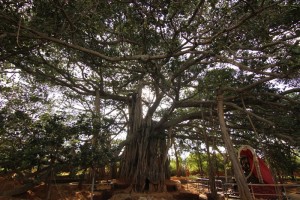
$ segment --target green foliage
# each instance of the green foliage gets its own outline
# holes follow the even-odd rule
[[[91,134],[92,128],[90,123],[83,123],[86,119],[81,118],[73,124],[67,125],[66,117],[55,115],[43,114],[38,120],[34,120],[23,112],[17,110],[14,114],[8,113],[3,108],[0,113],[1,119],[1,153],[0,166],[6,170],[26,169],[30,169],[34,166],[45,165],[50,165],[53,159],[58,168],[59,165],[66,165],[67,163],[75,168],[85,168],[93,165],[100,166],[106,165],[112,157],[111,149],[98,147],[92,149],[88,141],[84,142],[80,138],[88,139]]]
[[[216,91],[224,91],[225,116],[233,139],[238,144],[242,142],[256,145],[260,142],[267,146],[268,141],[277,139],[285,141],[278,146],[299,145],[299,28],[299,5],[297,1],[215,1],[111,1],[82,0],[74,1],[0,1],[0,52],[1,82],[0,86],[1,94],[1,143],[3,163],[7,164],[7,168],[18,167],[17,161],[27,165],[39,154],[41,161],[49,163],[49,158],[54,155],[66,162],[75,162],[86,166],[98,163],[100,167],[112,157],[109,137],[118,133],[127,133],[129,126],[128,108],[132,103],[129,96],[141,87],[147,88],[150,94],[142,97],[144,119],[142,123],[146,127],[150,121],[157,121],[150,130],[164,135],[169,128],[173,130],[172,137],[185,137],[192,140],[197,139],[204,141],[203,132],[195,131],[196,127],[219,131],[216,108]],[[95,123],[92,105],[97,90],[100,94],[102,114],[99,125]],[[63,103],[54,103],[49,97],[51,89],[61,94]],[[79,103],[83,106],[85,115],[78,116],[74,109]],[[90,143],[90,139],[98,131],[99,142],[95,147]],[[58,112],[63,106],[69,102],[69,108],[62,115]],[[282,91],[278,83],[286,83],[290,90]],[[253,138],[255,128],[260,138]],[[67,153],[75,150],[75,156],[71,156]],[[218,140],[219,146],[224,144]],[[13,156],[20,159],[12,160]],[[22,80],[16,83],[16,79]]]
[[[277,174],[277,175],[284,176],[288,176],[294,179],[296,174],[299,170],[299,150],[297,149],[293,149],[290,147],[285,146],[281,144],[280,145],[280,141],[276,141],[271,144],[270,143],[267,150],[267,154],[271,166]]]
[[[207,154],[205,153],[194,153],[190,152],[188,156],[183,162],[182,157],[179,157],[180,164],[181,168],[180,170],[183,171],[180,173],[184,176],[186,172],[186,169],[188,169],[191,175],[201,176],[208,177],[208,165]],[[215,172],[216,176],[223,175],[224,175],[224,168],[223,159],[222,155],[218,154],[216,154],[216,170]],[[176,176],[176,163],[175,159],[171,159],[170,164],[170,171],[172,176]],[[201,162],[202,168],[202,172],[200,168],[200,163]],[[199,157],[200,155],[201,160],[200,162]]]
[[[107,164],[113,158],[112,151],[113,147],[110,148],[101,146],[91,149],[90,139],[92,135],[94,127],[92,123],[92,118],[88,115],[69,116],[65,114],[54,114],[45,111],[52,111],[47,108],[50,101],[45,98],[43,91],[37,90],[41,93],[29,93],[29,91],[35,91],[35,89],[18,86],[11,87],[8,83],[1,97],[3,101],[8,103],[3,104],[0,110],[0,137],[1,141],[0,150],[1,153],[0,164],[1,169],[5,171],[20,172],[26,171],[30,173],[32,168],[38,168],[45,166],[53,165],[58,170],[66,166],[70,166],[78,170],[93,166],[101,167]],[[98,126],[98,130],[110,131],[112,122],[109,118],[105,118],[102,124]],[[40,95],[37,100],[36,95]],[[39,110],[34,109],[39,108]]]
[[[204,176],[208,176],[208,160],[207,155],[206,153],[202,153],[197,152],[193,153],[190,153],[187,159],[187,164],[192,174],[196,174]],[[215,169],[216,171],[214,172],[216,176],[223,175],[224,175],[224,160],[223,156],[217,153],[213,155],[215,160],[214,162],[215,164]],[[202,164],[203,168],[203,172],[201,172],[200,167],[200,162],[199,157],[200,157]]]
[[[188,157],[187,158],[187,164],[192,175],[193,174],[208,176],[208,166],[207,155],[203,153],[199,153],[195,152],[197,153],[190,153]],[[200,166],[200,162],[203,162],[201,163],[203,167],[203,171],[201,171]],[[200,158],[202,160],[199,160],[199,156]]]
[[[171,158],[169,168],[171,176],[176,176],[176,162],[173,158],[172,160]]]

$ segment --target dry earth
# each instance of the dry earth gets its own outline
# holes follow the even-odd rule
[[[169,192],[159,193],[142,193],[128,192],[125,185],[119,182],[115,183],[117,187],[111,190],[95,190],[93,193],[93,200],[157,200],[188,200],[199,199],[199,195],[195,187],[190,185],[188,190],[186,184],[181,185],[178,179],[168,180],[167,184]],[[92,193],[91,192],[91,187],[88,185],[84,185],[80,190],[76,184],[51,184],[50,189],[43,183],[35,187],[20,195],[14,196],[0,196],[0,200],[46,200],[44,199],[53,200],[91,200]],[[0,194],[20,187],[22,184],[10,177],[0,177]]]
[[[187,184],[187,178],[182,178],[172,177],[172,179],[166,182],[168,190],[168,192],[162,193],[142,193],[128,192],[126,189],[126,185],[122,183],[117,181],[115,182],[116,186],[114,189],[104,188],[99,188],[94,191],[93,196],[93,200],[195,200],[202,200],[207,199],[206,194],[209,190],[205,187],[199,187],[199,185],[194,183],[192,185],[191,183]],[[47,188],[47,185],[43,183],[35,187],[20,195],[14,196],[0,196],[0,200],[62,200],[91,200],[92,193],[90,185],[84,185],[80,190],[76,184],[57,184],[53,183],[50,188],[51,189]],[[4,192],[12,190],[22,186],[22,184],[10,177],[0,177],[0,195]],[[291,200],[300,200],[300,187],[292,187],[288,189],[288,194]],[[224,199],[222,196],[220,199]]]

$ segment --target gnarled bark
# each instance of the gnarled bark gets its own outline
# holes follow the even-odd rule
[[[165,191],[165,181],[167,153],[168,147],[167,147],[165,134],[159,134],[154,131],[154,125],[151,118],[145,119],[142,118],[141,89],[138,94],[131,94],[129,101],[129,125],[127,138],[129,142],[125,147],[123,154],[123,158],[120,171],[120,178],[127,182],[131,183],[132,190],[139,191],[158,191],[160,192]]]

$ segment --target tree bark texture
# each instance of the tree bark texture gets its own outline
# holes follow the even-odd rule
[[[138,93],[130,95],[129,103],[130,101],[129,110],[129,122],[127,139],[129,142],[125,147],[121,164],[120,173],[120,178],[131,184],[131,189],[139,192],[144,191],[155,191],[162,192],[166,190],[165,185],[166,164],[168,147],[167,146],[165,134],[159,134],[154,132],[151,118],[147,119],[142,119],[141,88]]]
[[[246,179],[243,173],[236,154],[235,150],[233,146],[232,141],[227,130],[225,121],[224,116],[224,110],[223,105],[224,107],[223,99],[223,95],[222,91],[218,91],[217,101],[219,121],[222,133],[222,134],[226,149],[229,155],[230,160],[231,160],[238,188],[241,200],[249,200],[253,199],[247,184]]]
[[[211,192],[210,198],[215,199],[217,199],[217,192],[215,180],[215,172],[214,157],[212,158],[209,148],[210,148],[209,139],[206,130],[205,131],[205,140],[206,150],[208,162],[209,181],[209,185]]]
[[[98,88],[95,92],[94,108],[93,119],[93,132],[92,143],[93,155],[100,147],[101,144],[101,148],[107,148],[107,145],[109,145],[108,138],[104,138],[104,135],[101,135],[101,128],[100,130],[101,124],[101,101],[100,92]],[[89,182],[96,178],[104,178],[106,175],[105,170],[105,166],[97,166],[97,165],[94,160],[94,163],[93,161],[92,166],[89,171],[92,180],[89,180]],[[100,141],[100,137],[102,137],[101,139]]]

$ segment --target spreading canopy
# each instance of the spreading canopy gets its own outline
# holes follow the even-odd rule
[[[264,1],[155,1],[77,1],[25,1],[19,2],[2,0],[0,7],[0,39],[1,45],[0,62],[2,70],[19,69],[27,75],[34,76],[36,81],[59,86],[82,96],[96,96],[97,91],[119,121],[126,122],[128,113],[123,109],[129,104],[128,96],[138,92],[139,88],[143,87],[142,100],[144,118],[155,120],[155,129],[165,130],[171,127],[181,128],[191,124],[186,121],[198,119],[197,126],[204,127],[216,125],[216,90],[224,90],[225,116],[234,136],[240,140],[249,135],[249,130],[271,137],[281,138],[297,146],[299,145],[299,56],[300,52],[299,41],[299,4],[295,1],[268,0]],[[264,137],[258,138],[263,142],[268,140]],[[155,131],[160,134],[165,131]]]

